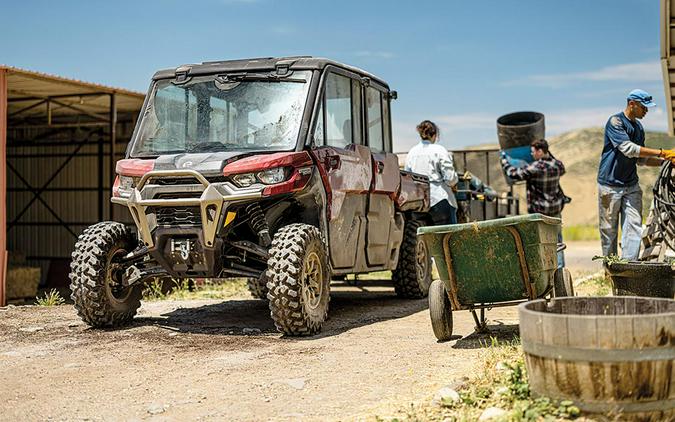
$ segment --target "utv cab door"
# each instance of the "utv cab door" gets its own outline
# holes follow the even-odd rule
[[[386,92],[370,86],[365,88],[366,108],[366,131],[368,143],[373,157],[373,179],[369,193],[367,220],[367,256],[369,266],[383,266],[391,268],[396,263],[404,221],[403,216],[395,213],[394,202],[400,187],[400,173],[397,156],[392,153],[391,132],[389,113],[389,98]]]
[[[326,74],[325,82],[318,113],[314,117],[314,141],[317,147],[312,151],[324,181],[327,195],[328,244],[332,266],[337,272],[350,273],[358,270],[361,265],[365,243],[367,202],[373,178],[372,161],[370,150],[362,144],[362,109],[360,81],[349,76],[349,73],[336,70]]]

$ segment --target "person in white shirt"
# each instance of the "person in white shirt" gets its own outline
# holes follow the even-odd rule
[[[448,152],[446,148],[437,143],[439,131],[437,125],[427,119],[416,126],[422,140],[408,152],[404,170],[428,176],[430,183],[430,197],[431,207],[430,212],[434,225],[457,224],[457,203],[452,188],[458,181],[458,176],[454,168],[452,153]]]

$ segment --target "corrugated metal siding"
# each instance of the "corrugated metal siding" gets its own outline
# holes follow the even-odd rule
[[[61,220],[68,223],[80,223],[68,225],[77,236],[88,226],[101,220],[99,216],[98,172],[99,164],[97,142],[84,145],[79,151],[79,155],[75,155],[50,183],[40,196]],[[68,258],[72,252],[76,238],[64,227],[58,224],[58,220],[40,200],[35,200],[18,221],[23,224],[36,223],[32,225],[14,225],[8,232],[8,249],[29,257],[53,257]],[[41,189],[68,158],[60,155],[72,153],[77,145],[65,145],[63,146],[25,147],[8,147],[8,162],[30,185],[33,189]],[[32,192],[22,192],[14,190],[28,188],[13,171],[8,171],[7,222],[11,224],[34,196]],[[103,170],[104,178],[102,211],[104,220],[110,220],[110,199],[113,176],[111,176],[109,155],[110,145],[104,137],[104,149]],[[44,280],[48,271],[49,259],[29,259],[29,265],[41,266]],[[131,222],[128,211],[122,207],[116,206],[115,221]],[[126,143],[117,143],[117,157],[123,158]],[[92,191],[73,191],[68,189],[92,188]],[[46,157],[33,157],[36,153]],[[51,222],[58,225],[44,225]],[[48,189],[60,189],[60,191],[52,191]]]
[[[117,113],[116,140],[116,158],[122,158],[144,98],[141,93],[0,65],[0,72],[7,75],[9,104],[7,117],[2,119],[0,126],[7,124],[7,148],[2,148],[2,153],[7,152],[7,169],[2,169],[7,178],[6,222],[12,223],[35,195],[29,189],[41,190],[77,147],[76,142],[86,139],[85,134],[95,131],[88,141],[48,185],[46,190],[39,195],[42,200],[35,200],[18,220],[22,225],[8,226],[7,237],[8,250],[29,257],[51,257],[62,258],[56,267],[61,277],[76,240],[74,235],[58,223],[58,218],[71,224],[70,229],[76,236],[89,225],[110,218],[110,194],[113,176],[111,170],[109,125],[111,101],[113,94]],[[102,140],[104,151],[102,166],[104,176],[102,201],[98,193],[99,181],[98,139]],[[50,259],[34,259],[27,262],[31,265],[41,267],[44,281],[50,266]],[[117,209],[114,217],[116,221],[131,222],[130,216],[124,208],[115,205]],[[46,203],[58,217],[51,213],[42,201]],[[76,191],[84,188],[94,188],[90,191]],[[102,217],[99,213],[99,203],[102,207]]]

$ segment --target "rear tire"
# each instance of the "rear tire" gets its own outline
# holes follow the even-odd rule
[[[419,299],[427,296],[431,282],[431,258],[427,246],[421,239],[417,237],[417,229],[423,224],[419,221],[411,220],[405,223],[403,242],[402,242],[396,269],[392,274],[392,279],[395,289],[397,295],[402,298]]]
[[[249,291],[254,298],[259,299],[266,301],[268,300],[267,295],[268,291],[267,284],[269,280],[265,270],[258,278],[247,278],[247,286]]]
[[[123,277],[124,269],[123,265],[116,265],[115,261],[135,249],[138,242],[132,232],[124,224],[113,222],[101,222],[86,229],[79,237],[72,255],[70,278],[71,297],[78,314],[84,322],[93,327],[112,327],[125,325],[130,322],[140,306],[141,285],[125,286]]]
[[[453,319],[451,305],[444,284],[441,280],[434,280],[431,285],[429,291],[429,306],[431,323],[434,334],[439,341],[446,341],[451,339],[453,328]]]
[[[572,279],[571,274],[568,269],[563,267],[555,270],[554,277],[554,282],[553,297],[563,297],[574,296],[574,292]]]
[[[307,224],[291,224],[280,229],[274,236],[268,262],[267,276],[269,280],[267,286],[270,311],[276,327],[282,333],[293,336],[311,335],[317,333],[326,319],[330,297],[330,274],[325,243],[318,228]]]

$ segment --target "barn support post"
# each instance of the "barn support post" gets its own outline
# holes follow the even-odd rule
[[[6,243],[7,245],[7,236],[6,221],[7,217],[6,200],[6,179],[7,175],[6,164],[7,115],[8,94],[7,85],[7,70],[0,67],[0,306],[5,306],[6,302],[6,284],[7,256]]]
[[[110,128],[109,126],[110,140],[110,172],[109,185],[111,187],[115,178],[116,152],[116,134],[117,118],[116,95],[114,92],[110,95],[110,113],[109,120]],[[109,204],[109,220],[114,222],[114,207],[111,201]]]

